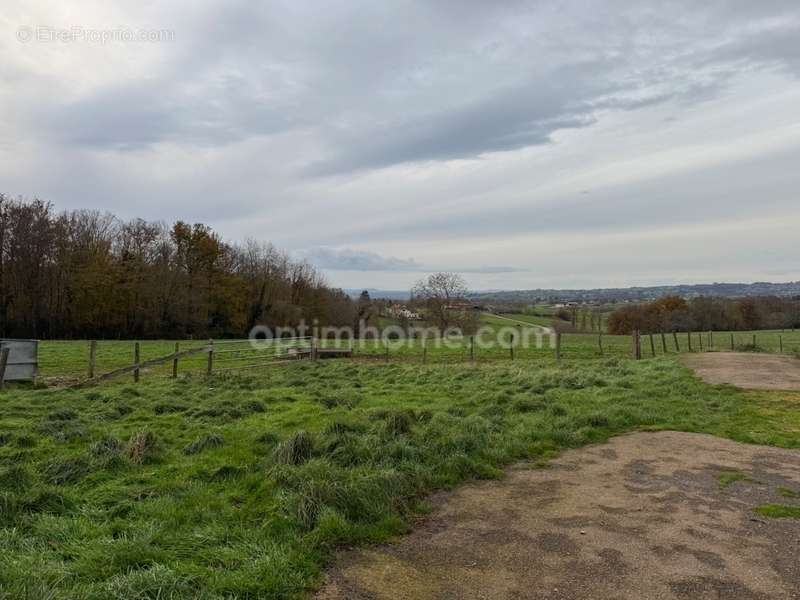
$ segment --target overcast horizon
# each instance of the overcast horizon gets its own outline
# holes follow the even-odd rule
[[[701,283],[800,280],[797,234],[800,218],[800,5],[796,1],[610,2],[595,8],[580,2],[334,2],[321,9],[306,3],[200,1],[137,5],[115,1],[68,3],[10,0],[0,10],[0,192],[51,201],[57,209],[103,209],[124,218],[208,223],[227,240],[264,239],[320,268],[336,287],[405,290],[426,273],[441,270],[461,272],[472,289],[596,288]]]

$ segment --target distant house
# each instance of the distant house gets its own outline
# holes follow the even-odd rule
[[[398,304],[394,304],[387,309],[388,315],[395,318],[404,318],[412,320],[420,319],[419,313],[409,310],[406,306]]]

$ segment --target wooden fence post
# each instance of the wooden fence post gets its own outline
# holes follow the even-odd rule
[[[703,337],[701,333],[698,333],[699,347],[700,351],[702,352],[704,351],[703,342]]]
[[[660,333],[662,344],[663,352],[666,356],[667,352],[667,345],[665,333],[664,334],[663,329]]]
[[[173,359],[172,372],[172,377],[173,379],[177,378],[178,370],[178,358],[177,356]],[[177,354],[179,351],[179,342],[175,342],[174,351]]]
[[[604,354],[603,344],[602,339],[602,334],[601,332],[598,336],[598,342],[599,352],[602,357]]]
[[[214,352],[213,339],[209,339],[209,343],[207,361],[207,376],[211,376],[213,369],[213,356]]]
[[[709,336],[708,343],[709,349],[713,349],[713,331],[711,331],[709,332]]]
[[[555,352],[555,356],[558,363],[561,359],[561,334],[560,330],[555,332],[556,337]],[[601,353],[602,351],[602,338],[601,340]]]
[[[652,333],[649,334],[649,335],[651,350],[652,356],[655,357],[656,355],[654,337]]]
[[[389,339],[387,338],[385,342],[385,362],[389,363]]]
[[[779,351],[782,355],[783,353],[783,344],[782,335],[780,335],[779,338]]]
[[[734,335],[732,332],[730,335],[730,345],[731,351],[734,351],[735,349]]]
[[[691,331],[687,333],[688,347],[688,351],[691,352],[693,352],[692,342],[692,338]]]
[[[510,348],[510,359],[514,361],[514,335],[515,334],[511,333],[510,345],[509,350]]]
[[[470,336],[470,360],[474,362],[474,336]]]
[[[427,360],[427,338],[423,336],[422,341],[422,360],[423,364],[426,364]]]
[[[755,348],[757,345],[757,338],[756,334],[753,334],[753,347]]]
[[[88,379],[93,379],[95,376],[96,360],[96,356],[97,344],[96,340],[90,341],[89,354]]]
[[[680,353],[680,348],[677,333],[676,331],[673,331],[673,337],[676,350],[677,353]]]
[[[140,344],[137,340],[134,345],[134,364],[136,367],[133,372],[134,376],[134,382],[139,382],[140,376],[140,370],[139,366],[140,362]]]
[[[0,351],[0,389],[4,389],[5,385],[5,375],[10,349],[4,346]]]

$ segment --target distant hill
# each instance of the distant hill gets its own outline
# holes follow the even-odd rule
[[[689,298],[700,296],[736,297],[763,296],[770,295],[784,297],[800,296],[800,281],[796,282],[782,283],[757,282],[748,284],[744,283],[720,283],[685,285],[672,285],[645,287],[586,289],[567,290],[559,289],[543,289],[479,292],[471,294],[472,299],[483,301],[522,301],[526,302],[545,301],[587,301],[602,302],[625,301],[645,301],[669,295],[674,295]]]

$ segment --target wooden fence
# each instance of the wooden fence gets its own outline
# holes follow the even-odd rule
[[[132,363],[98,374],[98,359],[101,355],[100,351],[101,343],[95,340],[89,341],[87,372],[87,377],[74,385],[99,382],[132,373],[134,382],[138,382],[143,371],[152,370],[158,367],[169,368],[169,375],[173,378],[177,378],[180,372],[212,374],[229,371],[259,368],[284,361],[318,358],[318,346],[312,337],[293,337],[264,340],[215,340],[211,339],[199,346],[195,345],[187,349],[181,349],[181,342],[174,342],[174,350],[168,354],[142,360],[141,342],[132,342]],[[191,359],[201,357],[200,361]]]

